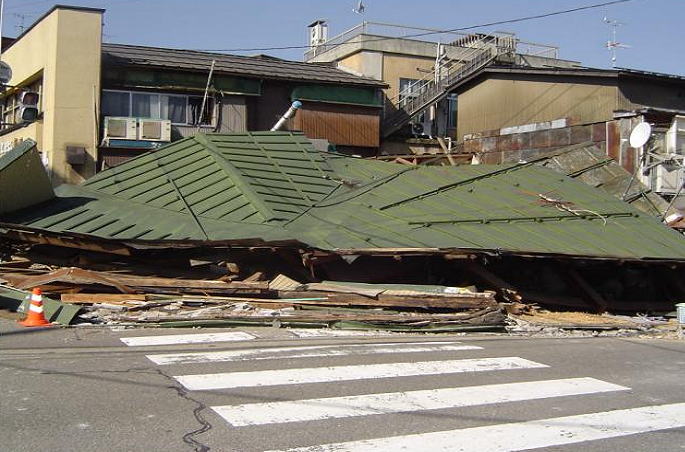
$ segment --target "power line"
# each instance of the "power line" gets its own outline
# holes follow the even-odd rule
[[[492,26],[515,23],[550,17],[609,6],[617,4],[629,2],[633,0],[614,0],[601,3],[589,5],[563,10],[512,19],[491,22],[487,23],[456,28],[403,35],[402,38],[412,38],[440,34],[446,34],[470,30]],[[191,49],[196,51],[215,52],[249,52],[260,51],[281,50],[308,49],[312,46],[306,45],[299,45],[295,46],[282,46],[272,47],[250,48],[218,49]],[[358,43],[375,42],[396,39],[395,37],[383,37],[357,41],[354,42]]]

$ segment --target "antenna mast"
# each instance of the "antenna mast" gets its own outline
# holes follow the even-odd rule
[[[620,26],[625,25],[624,23],[604,17],[602,21],[611,27],[611,31],[610,38],[606,43],[606,47],[610,53],[611,57],[611,64],[614,69],[616,67],[617,57],[617,49],[629,48],[630,46],[619,42],[617,39],[617,28]]]

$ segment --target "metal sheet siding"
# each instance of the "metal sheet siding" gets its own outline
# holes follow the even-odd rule
[[[592,123],[611,120],[617,104],[618,95],[616,87],[590,84],[521,80],[510,80],[489,78],[459,94],[459,105],[457,131],[457,138],[462,141],[463,135],[514,126],[567,118],[574,122]]]
[[[304,132],[308,138],[326,138],[333,144],[340,145],[366,147],[378,147],[380,143],[380,110],[376,108],[360,108],[348,106],[319,103],[307,103],[297,114],[293,122],[293,128]]]

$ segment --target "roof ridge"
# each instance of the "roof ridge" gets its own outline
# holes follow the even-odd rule
[[[197,142],[205,147],[208,152],[214,159],[221,169],[231,180],[241,193],[242,195],[246,197],[259,213],[263,215],[266,222],[275,219],[276,215],[260,197],[256,195],[245,175],[228,160],[223,156],[221,152],[205,133],[198,133],[192,138]]]

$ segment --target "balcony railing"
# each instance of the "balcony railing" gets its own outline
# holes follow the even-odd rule
[[[351,40],[359,35],[367,35],[403,39],[410,39],[429,42],[436,42],[431,37],[439,36],[439,40],[449,45],[463,45],[460,41],[471,38],[474,34],[459,32],[447,32],[439,29],[407,26],[387,23],[365,21],[329,39],[323,44],[311,48],[304,53],[304,60],[308,61]],[[507,36],[515,40],[516,44],[516,52],[522,54],[558,58],[558,47],[542,44],[518,40],[513,33],[503,32],[495,32],[490,35]]]

